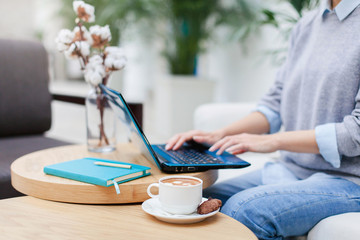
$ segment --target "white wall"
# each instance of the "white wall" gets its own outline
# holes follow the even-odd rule
[[[10,0],[12,1],[0,0],[0,37],[4,38],[27,39],[35,39],[35,0]]]
[[[62,68],[63,64],[64,64],[62,55],[55,50],[55,38],[57,33],[61,27],[61,21],[58,13],[60,6],[60,0],[0,0],[0,38],[20,39],[33,40],[37,41],[41,40],[49,53],[49,58],[51,67],[50,72],[52,79],[56,73],[60,78],[64,78],[66,74],[62,71],[57,70]]]

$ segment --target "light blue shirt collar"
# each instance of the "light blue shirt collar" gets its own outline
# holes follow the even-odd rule
[[[352,13],[360,4],[360,0],[343,0],[334,8],[336,9],[331,10],[331,0],[324,0],[322,3],[321,7],[323,15],[324,18],[328,13],[333,12],[335,12],[339,20],[342,21]]]

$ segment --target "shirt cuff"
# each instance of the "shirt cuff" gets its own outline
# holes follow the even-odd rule
[[[340,155],[338,151],[336,134],[335,125],[334,123],[327,123],[329,124],[320,125],[315,128],[315,133],[316,141],[318,145],[320,153],[326,161],[330,163],[334,168],[339,168],[340,166]]]
[[[270,129],[269,133],[271,134],[279,131],[281,127],[282,122],[281,121],[280,115],[279,113],[274,111],[268,107],[263,105],[258,105],[256,109],[256,111],[261,112],[267,119],[270,125]]]

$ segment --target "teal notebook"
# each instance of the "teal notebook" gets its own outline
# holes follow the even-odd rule
[[[145,166],[122,162],[95,158],[83,158],[59,163],[50,165],[44,167],[44,172],[47,174],[79,181],[107,187],[115,184],[115,187],[118,193],[119,193],[117,184],[133,180],[142,177],[150,175],[150,168]],[[95,162],[101,162],[119,164],[131,165],[131,168],[129,169],[107,166],[103,166],[95,165],[94,161]]]

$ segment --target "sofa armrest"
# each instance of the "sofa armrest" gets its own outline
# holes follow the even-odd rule
[[[215,103],[205,104],[200,106],[195,110],[194,117],[194,129],[206,131],[212,131],[218,129],[227,125],[245,116],[251,112],[256,108],[256,103],[250,102],[246,102],[242,103]]]

